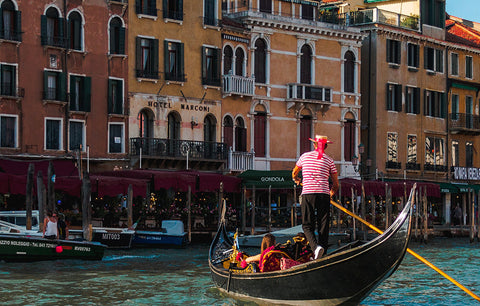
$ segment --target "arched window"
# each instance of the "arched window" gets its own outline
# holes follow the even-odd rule
[[[255,64],[254,68],[255,80],[256,83],[266,83],[266,44],[264,40],[262,39],[257,39],[255,43]]]
[[[229,46],[225,46],[224,51],[224,75],[228,75],[231,71],[232,69],[233,55],[233,51],[231,47]]]
[[[300,66],[300,82],[303,84],[311,84],[311,77],[312,73],[311,69],[312,57],[312,51],[310,46],[308,45],[303,45],[301,49]]]
[[[14,3],[10,0],[6,0],[2,2],[0,10],[0,39],[10,40],[17,41],[21,41],[21,13],[18,11],[16,11]]]
[[[345,59],[344,66],[344,91],[353,93],[355,89],[354,83],[355,77],[355,56],[352,51],[346,51],[344,59]]]
[[[267,115],[265,110],[263,106],[261,107],[257,106],[254,116],[254,145],[255,155],[258,157],[266,157],[266,123]]]
[[[70,13],[68,19],[68,29],[69,47],[74,50],[82,50],[83,48],[82,40],[83,32],[82,18],[81,16],[78,12],[74,11],[74,12]]]
[[[178,114],[174,112],[170,112],[168,116],[168,139],[172,140],[176,140],[180,139],[180,118]]]
[[[125,29],[123,26],[122,20],[118,17],[115,17],[111,19],[109,26],[109,40],[110,54],[125,54]]]
[[[223,142],[226,143],[228,148],[232,147],[233,149],[233,121],[231,117],[230,116],[226,116],[224,119],[223,128],[223,134],[224,138]]]
[[[150,110],[142,109],[144,110],[141,110],[138,116],[139,128],[139,137],[145,138],[149,138],[153,137],[153,116]]]
[[[355,121],[351,119],[347,119],[344,125],[344,157],[345,161],[352,161],[355,154]]]
[[[61,18],[57,9],[53,7],[47,8],[46,15],[41,16],[41,41],[42,45],[45,45],[61,47],[65,47],[64,31],[63,18]]]
[[[204,141],[207,142],[215,142],[216,140],[216,122],[215,118],[211,115],[207,115],[204,120]]]
[[[300,117],[300,154],[304,153],[311,150],[311,143],[309,139],[310,137],[311,139],[312,123],[312,117],[309,112],[304,112],[309,114],[305,114]]]
[[[243,49],[239,48],[237,48],[237,50],[235,52],[235,74],[238,76],[244,76],[243,66],[245,58],[244,52]]]
[[[246,132],[245,124],[243,118],[239,117],[236,119],[235,128],[235,151],[241,152],[245,152],[247,151],[246,138],[247,133]]]

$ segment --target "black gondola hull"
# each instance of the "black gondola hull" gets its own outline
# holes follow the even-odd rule
[[[369,242],[346,251],[339,252],[325,257],[320,260],[305,263],[286,270],[263,273],[232,273],[215,262],[216,245],[226,248],[233,243],[228,237],[224,227],[220,227],[210,251],[210,258],[209,262],[213,281],[217,287],[227,292],[249,297],[260,298],[271,302],[321,304],[327,305],[358,304],[385,279],[391,275],[399,266],[405,254],[410,234],[411,224],[410,204],[407,204],[404,210],[396,221],[384,234]]]

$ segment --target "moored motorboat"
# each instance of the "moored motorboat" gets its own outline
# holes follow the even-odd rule
[[[105,245],[109,248],[118,249],[127,249],[132,247],[132,243],[135,232],[134,230],[126,228],[114,228],[96,227],[92,227],[92,241],[98,242]],[[74,229],[69,231],[70,237],[73,238],[79,238],[83,237],[83,230],[78,230]]]
[[[102,260],[106,246],[99,243],[84,241],[60,240],[55,240],[43,238],[41,233],[37,231],[25,230],[18,226],[6,222],[0,221],[0,260],[14,262],[25,262],[49,260],[68,259],[93,260]]]
[[[237,268],[235,261],[237,244],[231,239],[226,230],[225,218],[220,219],[218,231],[211,245],[209,253],[209,265],[213,282],[222,291],[245,297],[259,299],[269,303],[343,305],[356,305],[368,296],[379,284],[393,273],[401,263],[407,249],[411,228],[412,191],[409,200],[396,220],[383,234],[368,242],[362,242],[358,241],[316,260],[297,265],[285,270],[259,273],[249,273]]]
[[[187,242],[187,234],[184,230],[184,226],[182,220],[162,220],[162,226],[160,231],[156,231],[136,230],[133,240],[133,244],[136,246],[184,246]]]

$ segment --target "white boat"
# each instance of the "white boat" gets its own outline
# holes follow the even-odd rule
[[[180,220],[162,220],[162,226],[161,231],[136,230],[133,242],[134,245],[149,246],[184,246],[187,242],[187,234],[184,230],[184,223]]]
[[[275,236],[276,243],[285,243],[289,240],[293,242],[293,237],[295,237],[298,233],[303,232],[302,225],[298,225],[293,227],[279,230],[270,232]],[[238,237],[238,242],[241,247],[260,247],[263,238],[265,233],[261,234],[255,235],[246,235]],[[350,240],[350,234],[345,232],[337,233],[333,232],[329,234],[329,244],[337,244],[340,242],[346,242]]]

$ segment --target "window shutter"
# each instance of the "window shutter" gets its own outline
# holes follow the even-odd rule
[[[115,45],[116,47],[116,38],[115,33],[116,27],[111,26],[109,30],[109,50],[110,54],[116,54],[117,51]]]
[[[159,50],[159,40],[157,39],[155,39],[151,41],[152,43],[152,68],[152,73],[155,74],[155,79],[158,78],[158,74]]]
[[[427,116],[427,91],[428,90],[424,89],[424,115]]]
[[[110,79],[108,79],[108,99],[107,97],[108,105],[108,112],[109,114],[113,113],[113,108],[114,110],[113,104],[114,106],[115,101],[113,101],[113,90],[112,92],[113,87],[113,83],[114,81]]]
[[[441,116],[442,118],[446,118],[447,116],[447,104],[446,97],[445,93],[440,93],[441,112]]]
[[[136,59],[136,65],[135,67],[137,71],[136,70],[136,75],[138,78],[139,74],[139,71],[142,70],[142,60],[141,43],[141,39],[140,37],[136,37],[136,55],[135,53]]]
[[[178,5],[178,9],[177,16],[179,20],[183,20],[183,0],[179,0]]]
[[[402,110],[402,85],[395,85],[395,105],[396,111],[401,112]]]
[[[427,69],[428,67],[428,50],[427,52],[428,48],[426,47],[424,47],[424,69]]]
[[[62,101],[67,101],[67,97],[66,96],[67,92],[66,85],[67,77],[66,73],[62,72],[57,75],[57,80],[58,84],[57,89],[57,95],[59,100]]]
[[[67,20],[66,40],[66,43],[68,47],[74,49],[74,47],[73,47],[75,42],[74,41],[71,36],[75,34],[71,32],[72,25],[74,21],[70,20]]]
[[[168,8],[167,3],[168,5],[168,0],[163,0],[162,11],[163,9],[163,16],[164,20],[166,18],[168,18]]]
[[[156,0],[148,0],[148,10],[147,14],[153,16],[157,16]]]
[[[218,49],[215,49],[215,54],[214,61],[215,59],[214,65],[215,69],[214,74],[215,81],[219,83],[216,85],[220,85],[221,73],[221,65],[222,51],[220,48],[216,48]]]
[[[91,77],[84,77],[83,81],[84,85],[84,90],[85,94],[84,99],[84,111],[89,112],[91,111]]]
[[[420,114],[420,88],[414,88],[414,113],[416,114]]]
[[[121,27],[119,28],[119,32],[118,41],[119,39],[118,46],[119,46],[118,50],[117,50],[119,54],[125,54],[125,34],[126,32],[125,27]]]
[[[124,95],[123,91],[124,91],[123,85],[123,81],[116,81],[117,83],[117,101],[115,101],[117,104],[117,109],[119,114],[124,114],[123,103],[124,99]]]
[[[390,110],[391,108],[391,104],[389,92],[389,85],[387,82],[386,87],[386,110]]]
[[[48,73],[49,72],[45,71],[43,73],[43,89],[44,95],[43,93],[43,98],[44,100],[47,96],[48,82]]]
[[[64,32],[65,20],[64,18],[58,18],[59,33],[58,36],[59,36],[58,38],[60,41],[60,45],[64,47],[66,47],[66,46],[65,42],[69,40],[65,40],[64,41],[65,36]],[[68,37],[66,38],[68,39]]]
[[[164,40],[164,67],[165,79],[169,79],[170,77],[169,72],[170,74],[169,65],[169,56],[168,45],[168,41]]]
[[[180,74],[180,76],[182,81],[186,81],[184,74],[184,45],[185,44],[181,43],[179,45],[179,64],[180,70],[179,68]]]
[[[81,29],[81,25],[80,21],[76,20],[74,20],[73,23],[74,35],[73,48],[76,50],[82,50],[82,44]]]
[[[21,30],[21,11],[15,11],[15,16],[14,14],[15,22],[15,33],[17,41],[22,41]]]
[[[41,18],[41,45],[46,45],[47,43],[47,19],[46,15],[42,15]]]
[[[0,38],[4,38],[4,33],[3,16],[3,10],[0,6]]]
[[[76,89],[75,82],[76,84],[76,79],[77,77],[73,75],[71,75],[70,78],[70,93],[69,97],[70,105],[70,110],[78,110],[74,108],[76,107],[75,106],[73,102],[74,102],[77,94]]]
[[[203,85],[206,81],[207,77],[206,57],[206,47],[202,46],[201,49],[201,62],[202,68],[201,66],[202,76],[202,81]]]
[[[389,62],[390,62],[391,56],[391,51],[392,53],[391,46],[391,40],[387,39],[386,44],[386,61]]]

